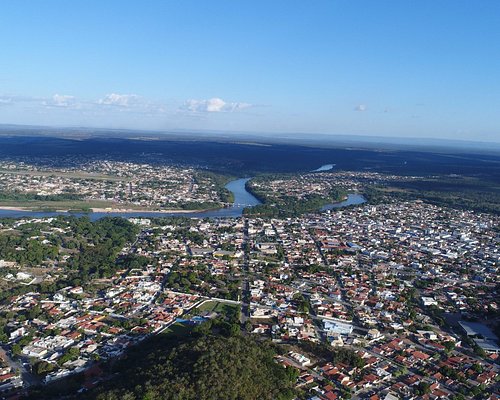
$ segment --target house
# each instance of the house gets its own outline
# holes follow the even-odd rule
[[[422,297],[421,300],[423,305],[427,307],[435,305],[436,307],[438,304],[438,303],[434,298],[430,297]]]
[[[348,335],[352,333],[353,331],[353,326],[349,324],[340,322],[327,320],[323,320],[324,327],[324,331],[326,332],[328,336],[332,336],[336,334],[344,335]]]
[[[23,354],[29,357],[37,358],[41,358],[45,356],[48,352],[49,351],[45,348],[30,345],[23,347],[22,354]]]
[[[294,352],[290,352],[289,354],[290,358],[291,358],[298,363],[302,367],[311,365],[311,360],[302,354]]]

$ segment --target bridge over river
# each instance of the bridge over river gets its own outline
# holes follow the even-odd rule
[[[61,215],[88,216],[92,221],[108,216],[118,216],[126,218],[136,218],[140,217],[149,218],[175,216],[179,216],[191,218],[209,218],[232,217],[240,217],[245,207],[249,207],[257,205],[262,203],[256,197],[246,190],[245,183],[252,178],[241,178],[229,182],[225,187],[233,193],[234,199],[234,203],[227,204],[227,207],[215,210],[186,212],[150,212],[146,211],[128,212],[102,212],[86,213],[52,212],[21,210],[10,210],[0,209],[0,217],[19,218],[25,217],[38,218],[55,217]],[[359,204],[366,202],[366,199],[361,194],[350,194],[345,201],[324,206],[321,211]]]

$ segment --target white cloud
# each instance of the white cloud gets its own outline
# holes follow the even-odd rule
[[[14,104],[39,102],[49,100],[46,98],[41,98],[37,97],[29,96],[9,95],[3,94],[1,95],[0,96],[0,104]]]
[[[98,100],[94,104],[97,106],[108,108],[113,108],[122,111],[153,115],[165,113],[167,110],[164,104],[152,101],[149,100],[141,96],[134,94],[123,94],[111,93]]]
[[[239,111],[251,107],[251,104],[239,102],[226,102],[219,98],[213,98],[206,100],[199,100],[191,99],[186,101],[180,109],[186,110],[192,112],[232,112]]]
[[[137,95],[133,94],[120,94],[112,93],[106,95],[101,99],[99,99],[97,103],[102,105],[106,105],[122,107],[129,107],[141,103],[141,97]]]
[[[10,97],[4,96],[0,96],[0,106],[6,105],[10,105],[13,104],[12,98]]]
[[[102,118],[112,118],[118,115],[130,114],[136,117],[159,118],[174,114],[179,107],[179,103],[171,101],[168,105],[163,101],[159,101],[147,98],[137,94],[122,94],[114,92],[92,98],[81,98],[73,95],[57,93],[46,97],[39,97],[22,95],[18,95],[0,92],[0,107],[3,112],[11,107],[28,110],[32,113],[36,112],[41,113],[56,113],[60,116],[71,113],[72,117],[79,115],[91,115],[95,116],[99,115]],[[215,102],[210,103],[209,111],[231,111],[231,107],[236,108],[244,106],[240,103],[222,104]]]
[[[75,102],[75,97],[73,96],[67,95],[63,95],[55,94],[52,99],[53,103],[55,106],[66,107],[73,105]]]
[[[70,95],[66,95],[54,94],[51,99],[46,99],[42,101],[42,105],[46,107],[51,107],[72,108],[79,108],[79,104],[76,101],[75,97]]]
[[[356,111],[362,112],[366,111],[367,108],[366,105],[362,104],[357,105],[354,109]]]

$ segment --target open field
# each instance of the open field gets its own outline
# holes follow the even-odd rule
[[[228,311],[232,309],[236,310],[238,307],[237,305],[229,304],[217,301],[207,301],[197,308],[201,312],[214,312],[226,314],[227,312]]]
[[[192,330],[193,326],[188,324],[184,324],[176,322],[166,329],[162,334],[162,336],[177,336],[181,337],[186,335],[188,332]]]
[[[141,207],[132,205],[114,203],[106,201],[88,201],[82,200],[50,201],[31,200],[27,201],[12,200],[10,201],[0,201],[0,208],[38,211],[43,210],[62,210],[66,211],[71,210],[89,210],[95,208],[108,208],[117,209],[122,208],[144,210]]]
[[[79,179],[88,179],[110,181],[119,181],[126,182],[130,181],[130,177],[121,177],[113,175],[109,175],[89,173],[84,172],[80,171],[71,172],[55,171],[37,171],[12,169],[0,169],[0,174],[24,175],[27,176],[44,176],[61,177]]]
[[[116,203],[107,201],[98,201],[94,200],[88,201],[83,200],[65,201],[40,201],[36,200],[30,201],[24,201],[13,200],[9,201],[0,201],[0,209],[19,211],[58,211],[63,212],[74,211],[97,212],[111,212],[115,213],[142,212],[175,213],[179,214],[208,211],[204,208],[196,209],[158,209],[145,207],[133,204]]]

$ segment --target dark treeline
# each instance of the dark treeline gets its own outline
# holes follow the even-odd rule
[[[246,189],[260,201],[263,203],[252,207],[245,208],[243,213],[246,215],[255,215],[269,217],[291,217],[298,216],[305,213],[317,211],[322,207],[328,204],[342,201],[347,195],[347,191],[341,187],[333,188],[327,195],[323,196],[316,194],[310,194],[300,199],[292,196],[276,196],[263,190],[258,190],[247,182]],[[269,178],[259,177],[261,181]]]
[[[227,338],[219,336],[204,336],[197,339],[183,343],[167,351],[159,349],[153,353],[146,356],[142,362],[133,362],[134,368],[125,370],[119,382],[113,382],[110,389],[101,389],[89,395],[89,399],[107,400],[130,399],[168,400],[173,399],[198,400],[239,399],[243,400],[260,399],[293,399],[292,383],[286,369],[276,363],[273,358],[275,353],[271,347],[264,343],[257,343],[254,339],[241,336]]]
[[[372,186],[364,189],[364,194],[368,201],[373,204],[384,202],[391,198],[405,201],[419,199],[435,205],[444,206],[460,209],[491,213],[500,214],[500,190],[494,182],[480,180],[467,177],[459,177],[455,178],[441,177],[442,178],[411,180],[413,181],[399,181],[391,182],[384,186]]]
[[[68,193],[49,195],[39,195],[35,193],[23,193],[13,191],[15,192],[0,192],[0,201],[68,201],[81,200],[84,198],[80,195],[75,193]]]
[[[138,140],[123,138],[94,137],[77,140],[46,136],[42,137],[33,132],[33,136],[0,137],[0,158],[12,158],[37,159],[49,165],[73,165],[84,159],[105,158],[111,160],[197,166],[231,175],[246,175],[273,172],[301,172],[313,170],[324,164],[336,163],[336,170],[364,171],[368,168],[372,171],[405,175],[456,174],[487,174],[500,182],[500,167],[498,155],[473,154],[461,153],[451,157],[447,154],[424,151],[365,149],[342,145],[335,147],[307,146],[279,143],[270,143],[262,146],[205,138],[179,140],[166,136],[156,140]]]

